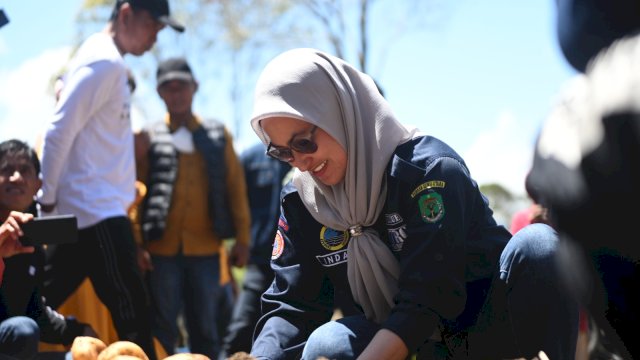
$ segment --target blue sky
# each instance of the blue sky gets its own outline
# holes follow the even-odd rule
[[[498,182],[516,193],[524,193],[523,181],[530,162],[534,139],[562,86],[574,73],[561,55],[555,36],[555,0],[522,1],[504,0],[446,0],[446,10],[437,25],[403,34],[384,51],[375,42],[375,36],[391,30],[379,25],[371,30],[374,37],[374,54],[385,54],[372,60],[370,71],[380,84],[399,119],[447,142],[465,158],[474,178],[480,183]],[[0,141],[16,137],[34,144],[54,108],[50,80],[67,59],[70,47],[74,42],[74,18],[83,0],[36,1],[0,1],[0,6],[8,15],[10,23],[0,29]],[[133,100],[140,113],[155,119],[162,115],[163,108],[151,84],[142,83]],[[204,116],[213,116],[230,122],[229,110],[224,108],[225,99],[217,99],[212,103],[199,101],[196,96],[195,111]],[[238,151],[257,140],[247,124],[236,144]],[[143,125],[144,121],[134,113],[134,128]],[[379,6],[376,16],[385,16],[384,4]],[[395,1],[375,2],[392,5]]]

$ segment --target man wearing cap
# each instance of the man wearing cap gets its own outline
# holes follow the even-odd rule
[[[250,219],[244,172],[233,146],[233,139],[223,124],[213,121],[204,121],[192,112],[192,103],[198,84],[187,61],[182,58],[172,58],[160,63],[157,73],[157,92],[166,105],[168,113],[164,120],[150,126],[151,143],[146,162],[138,162],[138,174],[149,190],[141,208],[141,226],[145,249],[150,253],[153,270],[148,273],[150,290],[154,304],[154,334],[162,344],[168,354],[173,354],[178,333],[177,318],[183,304],[190,351],[216,359],[221,346],[221,336],[216,327],[220,314],[216,314],[216,306],[225,294],[220,287],[220,255],[224,238],[236,238],[229,257],[231,266],[245,266],[248,256]]]
[[[131,95],[127,80],[127,68],[124,58],[125,54],[142,55],[154,45],[158,32],[167,25],[178,31],[184,31],[183,27],[170,17],[167,0],[117,0],[110,19],[104,29],[85,40],[71,60],[64,78],[64,86],[44,138],[42,157],[43,185],[38,197],[41,212],[46,213],[75,214],[78,220],[79,242],[50,249],[48,280],[45,285],[44,293],[52,307],[59,307],[87,276],[91,279],[98,296],[109,310],[119,338],[140,344],[151,360],[156,358],[152,340],[149,302],[136,261],[136,248],[126,208],[134,200],[135,172],[133,138],[130,116]]]

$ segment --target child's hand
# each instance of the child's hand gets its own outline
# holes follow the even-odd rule
[[[33,215],[31,214],[12,211],[2,225],[0,225],[0,256],[5,257],[9,257],[18,254],[27,253],[31,253],[35,251],[34,246],[23,246],[19,239],[23,234],[19,224],[25,223],[33,219]]]

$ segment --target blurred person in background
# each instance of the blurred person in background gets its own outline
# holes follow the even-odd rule
[[[233,138],[223,125],[214,121],[204,121],[192,111],[192,102],[198,88],[198,83],[188,62],[182,57],[166,59],[159,64],[156,75],[158,93],[166,105],[167,113],[165,119],[148,126],[150,145],[146,158],[138,163],[138,173],[148,190],[139,212],[144,249],[150,254],[152,270],[146,273],[154,307],[154,333],[170,356],[174,354],[179,332],[178,315],[183,311],[189,350],[216,359],[221,349],[221,335],[217,325],[223,320],[219,308],[222,298],[229,296],[228,289],[220,285],[221,273],[221,254],[225,239],[236,238],[227,257],[231,266],[244,267],[248,259],[250,218],[244,173],[233,146]]]
[[[240,158],[245,174],[251,214],[251,243],[249,260],[245,270],[240,294],[233,309],[233,315],[223,342],[223,350],[219,359],[224,359],[228,356],[240,352],[250,352],[254,328],[261,314],[260,297],[272,282],[274,274],[270,266],[270,261],[280,210],[280,195],[286,175],[293,169],[288,164],[281,162],[266,155],[262,144],[258,143],[243,151]]]
[[[131,93],[127,80],[128,69],[124,59],[125,54],[139,56],[150,50],[155,43],[158,32],[168,25],[180,32],[185,28],[169,16],[168,0],[117,0],[109,20],[103,31],[93,34],[84,41],[71,60],[64,76],[64,84],[52,118],[45,133],[42,154],[42,177],[44,182],[38,200],[42,213],[75,214],[78,220],[79,238],[78,243],[57,245],[49,259],[49,275],[43,291],[53,308],[61,305],[86,277],[90,278],[98,296],[109,310],[119,337],[139,344],[152,360],[156,359],[152,341],[149,301],[136,260],[136,248],[127,210],[134,198],[135,169],[133,149],[133,136],[130,117]]]
[[[640,249],[633,235],[636,231],[637,213],[634,209],[640,200],[640,120],[640,0],[557,0],[557,38],[565,59],[579,72],[562,90],[543,125],[536,144],[532,167],[527,180],[533,184],[536,198],[544,206],[551,209],[550,217],[562,240],[559,260],[565,270],[566,284],[589,313],[591,332],[596,338],[591,356],[595,358],[640,358],[640,345],[637,341],[637,331],[640,326]]]

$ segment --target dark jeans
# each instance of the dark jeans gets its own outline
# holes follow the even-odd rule
[[[557,244],[557,236],[551,227],[543,224],[534,224],[524,228],[513,237],[502,252],[499,263],[499,274],[492,282],[485,304],[480,311],[477,323],[465,330],[464,343],[456,354],[443,354],[445,358],[495,359],[502,358],[534,358],[542,349],[550,359],[574,359],[578,328],[578,306],[572,297],[565,295],[554,257]],[[354,359],[361,353],[380,328],[378,324],[369,321],[363,316],[352,316],[324,324],[311,334],[303,351],[302,359],[316,359],[321,356],[332,359]],[[434,350],[446,350],[452,346],[445,337],[445,344],[435,346],[427,341],[418,352],[417,359],[434,359]]]
[[[150,302],[136,260],[136,247],[129,219],[123,216],[109,218],[79,231],[79,239],[77,243],[56,245],[48,248],[48,256],[45,285],[43,292],[49,306],[57,309],[81,283],[86,277],[90,279],[98,297],[109,310],[116,330],[120,339],[134,342],[140,346],[151,360],[157,359],[151,333]]]
[[[220,268],[219,255],[203,256],[186,256],[179,254],[171,257],[152,255],[153,271],[148,273],[149,287],[154,302],[154,333],[169,355],[174,354],[179,330],[177,320],[180,310],[184,311],[185,324],[188,335],[189,348],[190,352],[202,354],[212,359],[216,359],[220,350],[221,340],[218,331],[218,307],[221,296],[228,296],[220,286]]]
[[[249,264],[246,268],[242,285],[242,289],[233,311],[232,319],[223,343],[223,350],[219,359],[225,359],[234,353],[243,351],[249,353],[251,349],[255,325],[261,315],[261,295],[269,286],[273,280],[274,274],[269,264]]]
[[[23,316],[17,316],[6,319],[0,323],[0,360],[26,360],[35,359],[37,355],[40,336],[40,331],[36,322],[31,318]]]
[[[217,319],[217,330],[220,338],[224,338],[227,332],[231,319],[236,300],[236,297],[233,285],[231,281],[222,285],[220,289],[221,293],[219,297],[218,302],[216,309]]]

